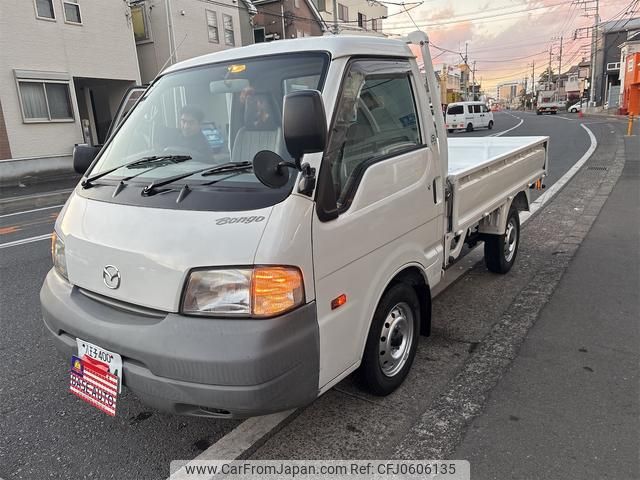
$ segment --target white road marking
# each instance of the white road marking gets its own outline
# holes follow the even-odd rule
[[[195,461],[218,460],[236,460],[252,446],[288,418],[296,410],[291,410],[264,416],[249,418],[243,422],[237,427],[169,477],[169,480],[185,480],[193,477],[187,475],[185,469],[186,465],[193,465]]]
[[[34,237],[31,237],[24,239],[13,241],[0,244],[0,249],[32,243],[39,241],[46,240],[51,238],[51,233],[47,234]]]
[[[54,206],[38,208],[30,210],[18,212],[7,214],[0,215],[0,218],[5,218],[7,217],[31,213],[41,211],[58,208],[61,208],[65,205],[56,205]]]
[[[516,125],[515,126],[508,129],[489,136],[492,137],[498,137],[515,129],[519,127],[523,124],[524,120],[525,119],[520,119],[520,122]],[[515,118],[519,118],[513,115],[511,115]]]
[[[19,196],[11,197],[2,200],[3,203],[7,203],[27,199],[39,198],[52,196],[69,193],[73,192],[74,188],[70,189],[65,189],[44,193],[39,193]]]

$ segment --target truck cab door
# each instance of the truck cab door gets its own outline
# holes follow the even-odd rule
[[[136,103],[146,90],[147,86],[135,86],[128,89],[124,95],[109,128],[106,139],[109,139],[111,135],[115,132],[124,119]]]
[[[320,171],[312,233],[315,285],[320,338],[320,387],[330,384],[342,375],[356,367],[360,361],[371,320],[379,299],[390,280],[401,265],[418,264],[425,269],[434,264],[440,274],[444,202],[436,195],[434,185],[441,176],[437,153],[437,137],[432,134],[433,124],[427,110],[429,102],[421,102],[414,92],[425,87],[416,80],[418,73],[408,60],[354,59],[347,64]]]

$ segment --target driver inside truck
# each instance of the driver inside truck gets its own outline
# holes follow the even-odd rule
[[[208,156],[212,153],[208,142],[202,131],[202,122],[204,119],[204,113],[198,108],[191,105],[186,105],[181,109],[180,124],[180,130],[177,141],[179,147],[184,147],[188,153],[194,152]]]

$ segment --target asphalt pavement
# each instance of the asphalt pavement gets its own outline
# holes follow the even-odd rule
[[[476,419],[454,457],[471,461],[473,479],[570,479],[640,479],[640,403],[639,363],[640,273],[638,251],[640,244],[640,137],[626,138],[624,169],[618,181],[555,290],[526,339],[511,368],[490,394],[485,412]]]
[[[44,276],[51,265],[48,241],[32,239],[51,233],[58,204],[33,205],[0,214],[0,322],[3,334],[0,338],[0,363],[9,367],[0,371],[0,428],[5,441],[0,444],[0,477],[5,479],[58,478],[167,478],[169,460],[193,458],[237,426],[239,422],[169,416],[144,407],[128,392],[119,400],[118,415],[113,420],[67,393],[67,359],[61,359],[45,335],[40,316],[38,294]],[[417,357],[408,381],[396,392],[387,398],[372,397],[362,392],[350,377],[305,409],[299,410],[282,429],[251,451],[254,458],[388,458],[395,455],[396,449],[411,442],[420,448],[425,446],[412,431],[425,417],[451,388],[451,383],[466,367],[493,327],[550,260],[573,221],[580,195],[574,193],[569,199],[559,198],[525,229],[518,261],[509,276],[495,276],[480,264],[435,299],[433,336],[421,339]],[[615,123],[591,119],[540,117],[520,112],[496,113],[496,129],[474,132],[470,135],[549,135],[551,139],[551,174],[546,183],[549,187],[587,151],[590,139],[579,123],[594,123],[592,128],[602,145],[597,151],[606,156],[609,152],[606,142]],[[452,455],[469,423],[461,423],[460,434],[437,451]],[[429,450],[423,447],[416,455],[426,459]]]

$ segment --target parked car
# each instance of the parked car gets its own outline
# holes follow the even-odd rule
[[[449,104],[446,113],[445,124],[449,133],[459,129],[465,129],[468,133],[477,128],[485,127],[492,130],[494,123],[494,119],[493,114],[484,102],[458,102]]]
[[[577,102],[568,107],[567,110],[570,113],[577,113],[581,111],[582,109],[582,104],[581,102]]]

